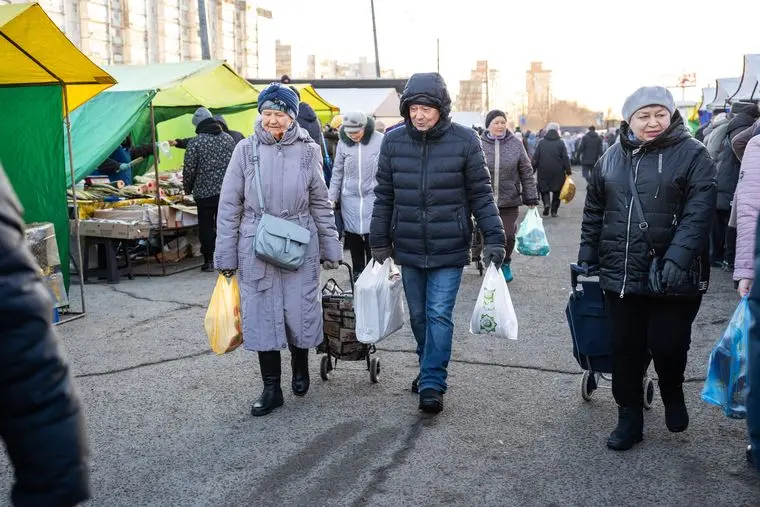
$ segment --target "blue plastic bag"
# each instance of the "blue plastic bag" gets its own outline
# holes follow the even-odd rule
[[[746,401],[749,387],[747,361],[748,357],[747,350],[751,317],[747,297],[743,297],[723,334],[716,344],[709,357],[707,376],[701,397],[705,402],[722,407],[725,414],[731,418],[742,419],[746,418]]]
[[[536,207],[528,210],[524,219],[521,223],[516,236],[516,241],[517,251],[523,255],[534,256],[546,256],[550,253],[550,248],[543,225],[543,222]]]

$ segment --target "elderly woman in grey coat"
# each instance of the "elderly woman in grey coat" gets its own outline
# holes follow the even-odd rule
[[[338,237],[333,213],[327,198],[327,189],[322,173],[321,149],[295,121],[299,104],[297,94],[275,82],[261,92],[258,102],[260,116],[256,123],[254,134],[237,145],[224,179],[219,205],[215,267],[227,277],[237,272],[241,290],[241,308],[245,350],[257,351],[264,387],[262,396],[253,404],[252,416],[264,416],[283,404],[283,394],[280,386],[281,370],[280,350],[289,348],[291,353],[292,389],[295,395],[304,396],[309,389],[308,350],[323,341],[323,324],[319,293],[320,261],[329,269],[334,269],[342,258],[342,250]],[[262,191],[266,213],[298,224],[312,232],[305,260],[297,270],[287,270],[266,262],[254,254],[254,239],[262,213],[258,198],[256,171],[260,171]],[[258,163],[253,160],[257,153]]]
[[[375,198],[374,190],[377,183],[376,178],[379,154],[384,135],[375,131],[375,121],[361,112],[348,112],[343,115],[343,123],[339,131],[340,139],[337,148],[329,192],[329,200],[335,205],[339,202],[344,225],[346,243],[350,250],[355,279],[363,271],[371,256],[369,241],[369,232]]]

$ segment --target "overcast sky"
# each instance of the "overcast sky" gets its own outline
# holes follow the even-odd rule
[[[652,84],[671,85],[682,72],[697,72],[698,88],[713,84],[717,77],[737,77],[742,74],[744,53],[760,53],[760,39],[757,28],[758,11],[753,0],[720,0],[720,7],[706,14],[692,2],[677,0],[598,1],[522,0],[506,2],[446,2],[430,0],[375,0],[381,65],[403,75],[436,69],[436,37],[441,39],[441,72],[455,93],[460,79],[467,79],[477,59],[486,59],[501,72],[501,85],[505,93],[524,90],[526,71],[531,61],[543,61],[545,68],[553,69],[553,91],[556,98],[576,100],[596,110],[619,109],[627,95],[639,86]],[[277,37],[293,46],[294,74],[305,68],[306,54],[349,62],[365,56],[374,61],[370,0],[271,0]],[[755,26],[741,24],[742,13],[751,17]],[[725,29],[719,28],[719,12],[725,13]],[[696,97],[699,91],[686,91]]]

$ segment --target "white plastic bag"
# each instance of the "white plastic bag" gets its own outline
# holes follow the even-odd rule
[[[516,340],[518,336],[518,322],[506,282],[501,271],[492,262],[486,271],[471,319],[470,330],[471,334],[492,334],[499,338],[505,338]]]
[[[404,322],[403,295],[403,285],[400,271],[391,259],[387,259],[382,265],[372,260],[362,272],[354,286],[354,309],[356,316],[356,332],[357,340],[366,344],[374,344],[387,337],[402,327]]]

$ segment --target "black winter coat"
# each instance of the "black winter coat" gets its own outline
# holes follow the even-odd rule
[[[603,153],[603,140],[596,131],[588,131],[583,137],[578,148],[578,156],[581,164],[585,166],[593,166],[600,159]],[[610,145],[615,144],[612,141]]]
[[[57,339],[51,324],[52,303],[48,290],[40,279],[39,270],[26,244],[19,205],[1,168],[0,171],[0,422],[0,433],[15,471],[15,483],[12,490],[12,503],[18,506],[72,506],[87,500],[90,496],[86,446],[80,406],[72,386],[68,367],[60,355]]]
[[[539,193],[552,192],[559,192],[564,184],[567,175],[571,174],[571,166],[567,151],[564,142],[556,131],[550,130],[543,139],[539,142],[533,157],[533,165],[537,172],[537,184]]]
[[[728,125],[724,139],[721,141],[720,150],[715,161],[717,172],[717,210],[730,211],[740,174],[741,162],[734,152],[732,145],[733,139],[747,128],[751,127],[758,117],[758,107],[751,103],[735,103],[732,107],[733,116]]]
[[[378,162],[376,197],[371,224],[370,241],[372,249],[393,246],[396,263],[401,265],[423,268],[459,267],[469,263],[473,226],[470,216],[474,215],[488,245],[495,244],[505,246],[505,232],[494,200],[489,173],[479,141],[473,130],[451,122],[449,115],[451,102],[442,78],[436,73],[414,75],[408,82],[402,97],[401,112],[406,121],[404,126],[385,134]],[[418,131],[409,121],[409,107],[410,103],[425,103],[436,106],[441,111],[441,119],[436,126],[425,132]]]
[[[675,291],[673,295],[694,296],[707,290],[710,271],[709,267],[708,240],[716,204],[715,166],[703,144],[693,139],[686,129],[680,114],[676,112],[669,128],[655,140],[642,144],[629,141],[629,127],[625,122],[621,128],[620,141],[608,150],[592,171],[588,185],[582,225],[578,261],[599,265],[601,289],[622,294],[630,293],[650,295],[647,284],[651,258],[644,233],[639,226],[641,222],[631,204],[629,173],[634,171],[636,186],[656,254],[664,260],[670,260],[691,273],[690,282]]]

